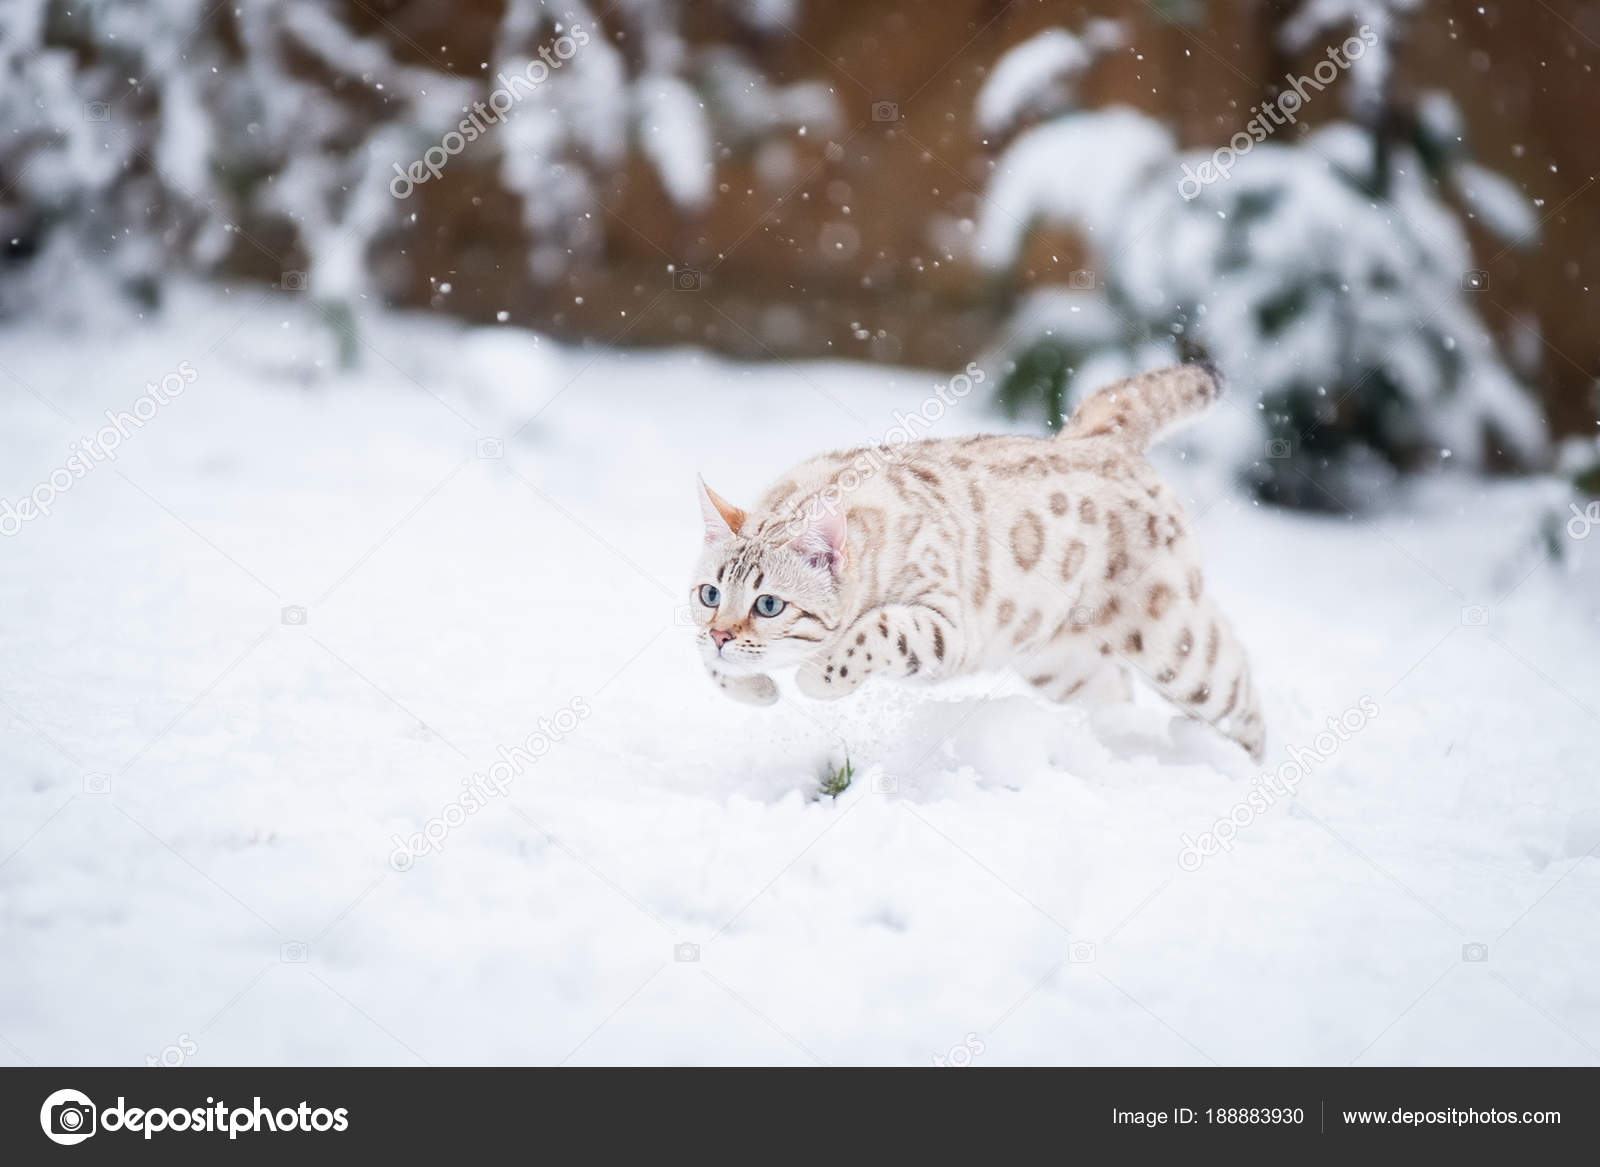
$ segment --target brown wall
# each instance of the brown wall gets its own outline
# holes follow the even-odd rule
[[[636,161],[606,180],[604,259],[547,288],[528,280],[517,210],[488,173],[461,166],[420,191],[418,223],[403,238],[410,262],[388,268],[394,298],[409,304],[439,303],[429,276],[454,284],[448,308],[483,321],[506,309],[513,319],[569,337],[645,345],[697,343],[744,356],[840,356],[952,369],[970,359],[993,339],[1005,297],[971,268],[938,254],[929,224],[973,218],[998,145],[979,140],[969,114],[986,69],[1003,50],[1047,26],[1077,27],[1093,14],[1127,19],[1135,49],[1101,63],[1085,88],[1086,103],[1127,102],[1166,119],[1186,146],[1223,142],[1286,67],[1265,36],[1281,0],[1168,0],[1167,7],[1198,14],[1192,26],[1163,22],[1147,4],[1125,0],[1073,3],[985,0],[897,0],[887,3],[810,0],[798,36],[756,41],[735,29],[713,4],[692,7],[691,36],[739,43],[777,80],[825,79],[833,85],[846,124],[835,133],[791,138],[788,175],[768,156],[734,156],[717,168],[722,192],[711,212],[687,222],[672,211],[649,169]],[[1401,65],[1405,86],[1449,89],[1466,113],[1474,156],[1543,199],[1544,239],[1525,253],[1475,233],[1474,244],[1492,282],[1479,304],[1490,327],[1509,334],[1518,319],[1538,319],[1544,338],[1539,388],[1561,430],[1593,432],[1600,357],[1590,284],[1600,262],[1600,138],[1592,131],[1600,105],[1600,6],[1573,0],[1528,3],[1427,0]],[[1071,238],[1035,240],[1022,264],[1021,282],[1053,282],[1092,262]],[[449,34],[453,59],[476,61],[488,54],[460,41],[491,32],[498,6],[467,2]],[[699,290],[675,290],[666,271],[669,262],[701,272]],[[873,121],[877,102],[897,103],[900,121]],[[431,45],[447,34],[424,27],[406,30]],[[388,16],[404,29],[405,7]]]

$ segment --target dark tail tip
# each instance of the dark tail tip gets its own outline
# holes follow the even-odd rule
[[[1207,357],[1194,362],[1195,366],[1207,374],[1212,382],[1211,400],[1218,400],[1225,394],[1227,387],[1227,381],[1222,371],[1214,361]]]

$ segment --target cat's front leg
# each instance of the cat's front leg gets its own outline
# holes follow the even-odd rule
[[[921,604],[884,606],[864,612],[828,650],[801,667],[795,680],[802,693],[815,699],[826,700],[847,696],[871,675],[935,679],[949,673],[958,653],[958,631],[940,610]]]
[[[741,702],[761,706],[771,706],[779,700],[778,687],[771,677],[764,674],[729,674],[718,668],[709,667],[708,671],[712,679],[723,692]]]

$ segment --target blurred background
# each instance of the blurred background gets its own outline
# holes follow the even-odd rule
[[[0,15],[0,315],[81,309],[91,282],[150,308],[176,276],[261,283],[315,301],[346,364],[359,360],[362,314],[385,305],[533,328],[576,343],[612,346],[696,345],[761,362],[828,356],[953,372],[975,358],[996,372],[987,385],[1014,415],[1054,426],[1076,393],[1136,368],[1202,355],[1220,362],[1259,426],[1222,455],[1264,499],[1323,510],[1361,509],[1401,474],[1453,464],[1501,472],[1556,468],[1594,492],[1600,351],[1591,284],[1600,255],[1591,107],[1600,6],[1583,0],[1106,0],[1100,3],[735,0],[574,4],[513,0],[264,0],[239,7],[202,0],[13,0]],[[1208,159],[1228,173],[1184,185]]]
[[[702,0],[0,0],[0,1062],[148,1064],[367,1063],[1597,1063],[1600,857],[1600,445],[1595,280],[1600,259],[1599,0]],[[1247,646],[1268,722],[1268,763],[1247,792],[1244,755],[1151,694],[1104,716],[1040,700],[1020,678],[970,677],[929,689],[870,684],[849,701],[736,705],[706,679],[687,606],[701,535],[694,475],[746,506],[789,464],[913,425],[935,436],[1052,430],[1085,392],[1144,367],[1212,359],[1232,382],[1225,403],[1151,454],[1199,533],[1207,582]]]

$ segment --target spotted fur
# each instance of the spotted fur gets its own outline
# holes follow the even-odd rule
[[[707,666],[718,685],[738,699],[767,705],[779,699],[770,671],[795,665],[801,693],[823,700],[846,696],[873,675],[934,680],[1003,667],[1018,670],[1048,699],[1099,702],[1129,699],[1132,676],[1141,676],[1176,705],[1234,738],[1257,760],[1264,754],[1264,729],[1244,650],[1205,586],[1197,546],[1180,504],[1143,457],[1147,442],[1217,400],[1220,382],[1209,368],[1183,365],[1107,386],[1082,403],[1058,437],[982,436],[844,451],[814,457],[785,476],[747,513],[701,486],[706,541],[692,596]],[[781,612],[764,617],[755,608],[764,594],[784,603]],[[699,600],[707,583],[718,589],[714,606]]]

